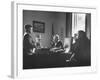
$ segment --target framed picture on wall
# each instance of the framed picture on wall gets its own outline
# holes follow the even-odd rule
[[[96,8],[82,7],[69,6],[50,5],[43,5],[22,2],[12,2],[12,13],[11,11],[12,17],[12,51],[11,56],[12,60],[11,69],[11,75],[13,78],[30,77],[50,76],[65,75],[73,73],[80,73],[95,72],[96,70],[96,45],[92,42],[95,42],[95,36],[91,35],[96,31]],[[72,46],[76,44],[78,44],[76,46],[78,50],[77,50]],[[79,43],[81,39],[82,43]],[[45,34],[40,34],[43,33]],[[37,37],[35,36],[38,35]]]
[[[33,32],[35,32],[44,33],[45,31],[45,23],[43,22],[37,21],[33,21]]]

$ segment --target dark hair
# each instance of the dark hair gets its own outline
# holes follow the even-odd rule
[[[25,28],[26,30],[32,27],[32,26],[28,24],[24,26],[26,27]]]
[[[27,31],[32,27],[30,24],[29,24],[25,25],[26,32]]]
[[[86,33],[84,31],[80,30],[79,32],[78,30],[79,36],[79,38],[84,37],[86,37]]]

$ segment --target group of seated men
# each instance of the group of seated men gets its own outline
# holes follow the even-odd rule
[[[86,33],[83,31],[79,31],[77,36],[79,37],[72,38],[75,40],[75,43],[72,44],[71,47],[70,51],[74,54],[76,55],[74,56],[76,60],[80,61],[80,63],[84,61],[91,63],[90,62],[90,42],[88,38],[86,37]],[[23,43],[23,51],[24,55],[32,55],[34,53],[35,49],[40,48],[41,47],[39,43],[38,42],[34,42],[31,36],[32,30],[33,32],[32,26],[27,24],[26,26],[25,24],[25,28],[26,32],[24,36]],[[52,46],[50,50],[51,51],[55,51],[60,49],[63,50],[64,48],[62,43],[59,39],[59,35],[54,35],[53,40]]]

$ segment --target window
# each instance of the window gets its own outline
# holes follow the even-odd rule
[[[80,29],[81,30],[85,31],[85,22],[86,14],[84,13],[72,13],[72,38],[76,32],[77,33]]]

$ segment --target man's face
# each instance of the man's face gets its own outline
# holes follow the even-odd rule
[[[74,38],[77,39],[78,39],[78,33],[76,33],[75,35],[74,33]]]
[[[31,28],[33,27],[29,28],[30,33],[32,33],[33,28]]]

